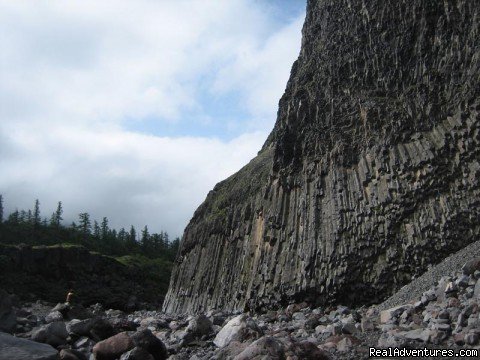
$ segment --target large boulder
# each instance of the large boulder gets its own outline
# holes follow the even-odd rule
[[[64,322],[59,321],[57,322],[53,322],[49,324],[40,327],[33,331],[31,336],[34,341],[48,344],[56,347],[57,346],[64,345],[67,343],[68,333]]]
[[[12,308],[12,304],[11,297],[4,290],[0,289],[0,331],[11,333],[15,330],[17,324],[16,320],[16,316]]]
[[[250,338],[256,339],[263,335],[263,332],[253,320],[245,314],[242,314],[230,320],[220,331],[216,336],[214,340],[214,344],[218,347],[222,348],[226,346],[233,341],[237,341],[242,342]]]
[[[130,350],[135,346],[133,341],[126,332],[122,332],[109,338],[99,342],[93,347],[93,353],[96,360],[114,360],[120,357],[124,353]]]
[[[186,331],[198,337],[203,337],[201,336],[209,335],[213,330],[213,325],[209,318],[205,315],[201,314],[194,317],[190,320],[188,325]]]
[[[67,323],[66,326],[67,332],[71,335],[88,336],[94,324],[94,320],[92,319],[78,320],[80,319],[74,319]]]
[[[60,359],[59,356],[58,351],[49,345],[39,343],[22,338],[18,338],[8,334],[0,332],[0,360],[56,360]]]
[[[152,354],[155,360],[164,360],[168,358],[168,353],[166,347],[163,342],[159,339],[148,329],[144,329],[133,334],[131,337],[136,347],[144,349],[151,354]]]

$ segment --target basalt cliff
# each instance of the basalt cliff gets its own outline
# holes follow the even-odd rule
[[[189,313],[214,309],[239,310],[275,307],[295,301],[305,301],[319,305],[329,303],[355,305],[379,302],[432,265],[480,237],[480,122],[480,8],[478,0],[308,0],[300,57],[293,65],[285,93],[280,102],[276,124],[258,156],[236,174],[216,185],[195,213],[184,234],[164,306],[166,313]]]

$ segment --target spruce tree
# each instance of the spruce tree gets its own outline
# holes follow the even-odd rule
[[[0,224],[3,223],[4,214],[3,201],[3,197],[0,193]]]

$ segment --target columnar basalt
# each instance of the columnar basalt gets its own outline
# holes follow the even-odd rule
[[[217,185],[197,210],[185,231],[164,306],[164,311],[179,313],[217,308],[239,310],[276,306],[295,300],[305,300],[319,304],[330,303],[357,304],[377,302],[450,253],[477,239],[480,232],[480,123],[480,8],[477,1],[461,0],[309,0],[301,50],[280,103],[276,125],[258,156],[236,174]]]

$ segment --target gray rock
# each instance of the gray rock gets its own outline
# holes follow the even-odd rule
[[[155,359],[148,351],[144,349],[139,347],[136,347],[131,350],[123,354],[120,358],[120,360],[153,360]]]
[[[186,329],[186,331],[191,333],[198,337],[204,336],[205,335],[209,335],[212,331],[213,330],[212,325],[213,325],[209,318],[205,315],[203,313],[192,318],[189,323]]]
[[[408,309],[412,308],[413,306],[409,304],[405,304],[407,305],[402,305],[382,311],[381,310],[380,317],[380,322],[384,324],[393,321],[397,318]]]
[[[242,342],[250,338],[258,338],[264,333],[251,318],[244,314],[242,314],[230,320],[220,331],[216,336],[214,340],[214,344],[218,347],[222,348],[226,346],[233,341],[237,341]]]
[[[475,272],[476,271],[480,270],[480,258],[475,258],[465,263],[463,267],[462,268],[463,274],[468,275],[473,275]]]
[[[52,345],[53,346],[57,346],[66,344],[67,342],[68,333],[66,329],[65,323],[60,321],[61,322],[54,322],[50,323],[32,331],[32,340]]]
[[[284,352],[284,348],[281,342],[276,339],[272,337],[265,336],[255,341],[239,354],[233,358],[236,360],[260,360],[264,359],[275,360],[280,360],[285,358]]]
[[[52,346],[35,342],[25,339],[15,337],[5,333],[0,332],[0,360],[59,360],[60,358],[57,350],[55,350]]]
[[[60,359],[63,360],[87,360],[87,356],[81,352],[76,350],[68,349],[62,349],[60,352]]]
[[[45,321],[48,323],[56,322],[65,320],[61,312],[59,311],[52,311],[45,317]]]
[[[10,333],[14,331],[17,324],[16,319],[16,315],[12,309],[12,304],[10,296],[4,290],[0,289],[0,331],[2,331]]]
[[[131,337],[135,346],[144,349],[151,354],[152,354],[155,360],[164,360],[168,358],[168,353],[166,347],[162,341],[152,334],[151,330],[145,329],[135,332]]]
[[[430,330],[422,329],[414,329],[416,330],[411,330],[401,334],[401,336],[405,338],[406,339],[420,341],[424,342],[428,342],[431,335],[431,331]]]
[[[91,319],[80,320],[78,319],[74,319],[69,322],[66,325],[67,332],[71,335],[73,334],[81,336],[88,336],[95,322]]]

